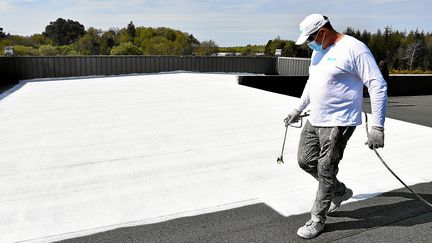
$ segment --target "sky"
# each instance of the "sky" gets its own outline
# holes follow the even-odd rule
[[[168,27],[192,34],[200,41],[214,40],[218,46],[238,46],[260,44],[265,45],[267,41],[278,37],[289,40],[296,40],[300,32],[298,25],[305,16],[314,13],[320,13],[328,16],[335,29],[341,32],[350,27],[361,31],[365,30],[374,33],[379,29],[383,30],[386,26],[390,26],[393,30],[408,31],[417,29],[432,33],[432,5],[429,0],[331,0],[323,1],[301,0],[287,0],[283,1],[265,0],[163,0],[156,1],[146,0],[0,0],[0,25],[6,33],[28,36],[34,34],[43,32],[48,24],[58,18],[70,19],[81,23],[87,28],[92,27],[104,30],[114,27],[123,28],[132,20],[135,26],[156,27]]]

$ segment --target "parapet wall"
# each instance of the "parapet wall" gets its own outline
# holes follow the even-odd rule
[[[198,56],[50,56],[48,57],[19,56],[15,57],[0,57],[0,83],[13,82],[25,79],[66,77],[97,76],[148,73],[154,73],[176,71],[211,72],[219,72],[269,74],[276,74],[276,58],[272,57],[216,57],[208,56],[204,57]]]
[[[233,73],[266,74],[259,76],[253,75],[239,76],[240,84],[275,92],[299,97],[306,83],[310,59],[302,58],[249,57],[177,56],[72,56],[26,57],[0,57],[0,86],[26,79],[68,77],[99,76],[133,74],[178,71]],[[388,82],[388,96],[425,95],[432,95],[432,75],[390,75]]]

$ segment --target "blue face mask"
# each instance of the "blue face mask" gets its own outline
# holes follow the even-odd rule
[[[307,43],[307,45],[314,51],[320,52],[324,50],[322,43],[323,43],[325,38],[325,34],[324,33],[323,39],[321,44],[318,44],[315,39],[314,41]]]
[[[318,44],[316,41],[312,41],[312,42],[306,44],[314,51],[320,52],[323,51],[323,47],[322,44]]]

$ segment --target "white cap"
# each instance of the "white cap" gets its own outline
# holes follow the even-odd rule
[[[300,23],[300,29],[301,33],[298,39],[295,44],[297,45],[301,45],[302,44],[306,41],[309,36],[317,31],[327,23],[329,22],[328,18],[320,14],[312,14],[308,16]]]

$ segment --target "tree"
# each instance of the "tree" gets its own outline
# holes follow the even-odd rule
[[[32,43],[32,40],[28,37],[16,35],[10,35],[3,39],[1,40],[9,41],[11,45],[20,45],[24,46],[35,47],[34,43]]]
[[[71,19],[65,20],[61,18],[58,18],[56,21],[52,22],[47,26],[46,26],[45,30],[42,34],[52,39],[58,45],[67,45],[72,43],[79,39],[79,38],[85,34],[85,29],[83,25],[76,21],[70,20]]]
[[[160,27],[156,29],[155,30],[155,34],[159,36],[163,36],[167,39],[172,42],[175,41],[176,37],[176,31],[172,29],[164,27]]]
[[[75,56],[80,55],[79,50],[78,52],[78,48],[76,44],[77,43],[72,43],[74,44],[60,46],[56,46],[56,50],[58,54],[58,55],[67,56]]]
[[[361,41],[365,44],[367,45],[369,42],[371,38],[371,33],[365,30],[364,30],[361,35],[360,37],[360,41]]]
[[[371,38],[368,44],[369,49],[370,49],[374,56],[376,60],[385,60],[386,54],[385,38],[380,29],[378,29],[377,33],[371,36]]]
[[[38,55],[38,50],[32,47],[20,45],[14,45],[13,49],[15,57],[16,56],[34,56]]]
[[[172,55],[191,55],[196,49],[199,45],[199,41],[192,36],[194,35],[188,35],[190,34],[179,31],[176,31],[175,34],[176,37],[174,38],[173,45]]]
[[[253,48],[250,44],[248,45],[247,46],[243,48],[238,48],[242,50],[240,52],[242,56],[248,56],[253,54],[254,53]]]
[[[115,29],[111,28],[111,29],[105,32],[101,35],[100,42],[100,54],[103,55],[109,55],[112,48],[115,46],[119,45],[120,41],[119,40],[118,31],[119,33],[118,29]]]
[[[351,27],[347,27],[347,28],[343,33],[347,35],[354,36],[355,34],[355,30]]]
[[[190,41],[187,35],[182,34],[184,33],[178,32],[176,34],[175,40],[173,43],[173,55],[188,55],[192,54],[193,50],[191,48]]]
[[[279,36],[273,40],[269,40],[266,45],[264,49],[264,54],[274,56],[275,54],[276,49],[282,49],[282,51],[281,56],[290,57],[310,57],[312,51],[308,48],[306,44],[298,46],[299,45],[295,45],[295,42],[290,40],[282,40]]]
[[[186,50],[186,54],[190,54],[189,55],[194,53],[197,48],[199,47],[200,43],[192,34],[189,34],[187,40],[188,38],[188,47],[187,45],[188,50]],[[187,34],[186,32],[185,34]]]
[[[133,42],[136,35],[136,30],[135,26],[132,21],[127,25],[127,33],[128,33],[130,38],[129,41]]]
[[[282,56],[288,57],[292,57],[296,56],[296,46],[294,41],[286,41],[284,46],[282,50]]]
[[[153,37],[150,42],[151,52],[152,55],[169,55],[173,54],[174,46],[173,42],[169,40],[164,36],[160,35]]]
[[[35,34],[29,37],[32,46],[35,47],[40,47],[42,45],[52,45],[54,44],[52,40],[44,35],[40,34]]]
[[[274,56],[275,54],[276,49],[282,49],[285,47],[286,43],[283,39],[282,41],[281,38],[279,36],[273,40],[269,40],[267,44],[266,43],[265,52],[266,55],[270,55]]]
[[[355,30],[351,27],[347,27],[347,28],[343,33],[345,34],[353,37],[360,40],[361,39],[361,35],[362,35],[360,31],[359,30]]]
[[[55,47],[54,47],[50,45],[41,45],[38,50],[39,55],[44,56],[54,56],[58,54],[58,53]]]
[[[272,53],[271,48],[270,50],[273,40],[269,40],[265,46],[264,50],[264,54],[267,55],[272,55]]]
[[[86,55],[99,55],[100,53],[101,39],[101,33],[103,32],[92,27],[90,27],[84,36],[78,40],[78,48],[81,54]]]
[[[384,32],[384,39],[385,55],[384,60],[388,61],[390,57],[390,45],[392,32],[392,28],[388,26],[386,26]]]
[[[7,36],[6,35],[3,31],[3,28],[0,27],[0,39],[1,39]]]
[[[384,31],[384,35],[385,41],[384,41],[386,46],[388,46],[389,42],[390,42],[390,38],[392,33],[392,28],[390,26],[386,26]]]
[[[150,27],[136,27],[136,36],[133,43],[142,49],[144,55],[190,55],[196,50],[199,45],[199,41],[187,33],[172,29],[163,27],[154,29]]]
[[[423,62],[423,66],[425,70],[432,70],[432,35],[427,35],[425,38],[425,54],[426,52],[425,58]]]
[[[209,41],[203,41],[198,48],[197,53],[199,55],[205,56],[212,55],[217,53],[219,48],[216,43],[212,40],[207,40]]]
[[[417,40],[412,43],[408,45],[405,55],[403,59],[407,61],[407,63],[409,70],[412,70],[413,65],[415,61],[418,56],[421,49],[423,45],[422,44],[419,40]]]
[[[112,48],[110,54],[113,55],[142,55],[143,52],[142,51],[140,48],[129,42],[127,43],[122,43],[119,45]]]

